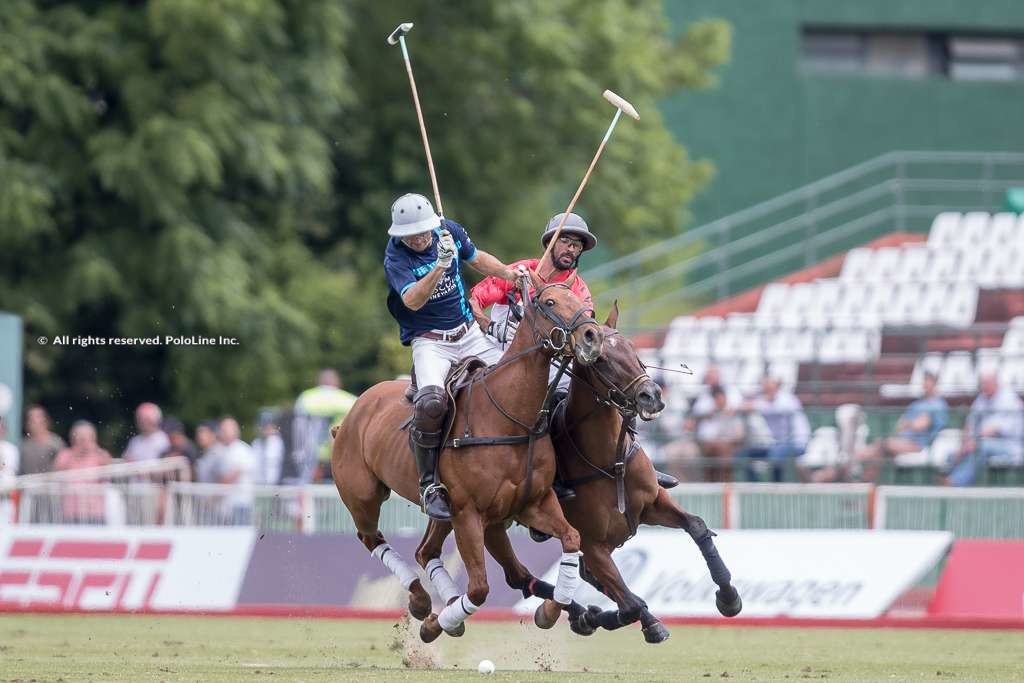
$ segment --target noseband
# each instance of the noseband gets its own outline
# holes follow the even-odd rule
[[[639,414],[638,401],[639,388],[645,380],[651,379],[641,362],[642,372],[633,378],[622,388],[618,387],[595,363],[588,368],[597,378],[604,387],[604,391],[594,386],[573,370],[572,374],[589,386],[598,402],[615,408],[626,420]],[[618,331],[613,331],[609,336],[619,334]]]
[[[570,356],[575,354],[575,343],[573,335],[581,326],[590,323],[596,323],[593,318],[593,309],[585,306],[576,311],[571,320],[567,321],[554,310],[554,306],[546,303],[542,298],[542,294],[552,288],[560,288],[572,292],[569,287],[561,283],[554,283],[543,286],[536,291],[530,302],[530,308],[552,323],[552,328],[546,335],[537,331],[536,325],[531,324],[535,340],[545,348],[552,351],[561,356]]]

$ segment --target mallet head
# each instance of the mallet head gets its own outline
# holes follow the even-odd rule
[[[399,38],[405,35],[413,28],[414,24],[411,22],[406,22],[400,24],[387,38],[388,44],[394,45],[398,43]]]
[[[620,96],[609,90],[604,90],[603,97],[626,114],[637,120],[640,118],[638,113],[634,107],[626,100]]]

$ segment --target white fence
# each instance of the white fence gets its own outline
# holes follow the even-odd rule
[[[1024,538],[1024,488],[991,488],[957,489],[916,486],[875,486],[868,484],[824,484],[694,483],[672,489],[672,496],[685,510],[703,517],[710,527],[721,529],[844,529],[949,530],[961,537]],[[163,484],[130,477],[119,481],[98,483],[38,482],[0,496],[0,523],[83,523],[88,524],[205,526],[250,525],[264,531],[312,533],[355,533],[355,524],[333,485],[287,486],[246,486],[169,481]],[[378,528],[390,535],[419,535],[426,528],[426,519],[417,506],[393,494],[382,506]],[[525,531],[515,524],[509,530],[514,533]]]

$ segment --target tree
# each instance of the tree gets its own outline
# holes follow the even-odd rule
[[[397,19],[392,7],[369,0],[152,0],[146,3],[6,0],[0,6],[0,303],[26,319],[27,400],[44,402],[59,416],[92,418],[107,424],[107,438],[123,436],[135,403],[154,399],[189,421],[230,412],[250,420],[257,406],[289,401],[321,365],[338,367],[355,390],[407,369],[408,354],[397,347],[380,265],[391,200],[406,190],[430,191],[400,54],[383,39],[404,16],[418,22],[410,43],[448,213],[466,224],[485,248],[509,259],[525,256],[548,216],[568,200],[612,113],[599,94],[608,86],[635,102],[644,119],[622,125],[580,207],[610,245],[622,251],[679,229],[686,201],[711,175],[709,162],[691,162],[660,124],[656,101],[675,87],[704,84],[728,52],[728,28],[716,23],[699,26],[672,42],[658,0],[440,3],[412,0]],[[61,335],[103,337],[234,337],[239,346],[39,346],[36,337]]]

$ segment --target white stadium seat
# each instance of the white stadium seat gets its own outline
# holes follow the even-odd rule
[[[750,395],[756,393],[765,374],[765,363],[760,359],[748,358],[739,365],[735,381],[735,385],[738,390],[745,395]]]
[[[939,373],[938,389],[942,395],[964,395],[976,393],[978,385],[978,378],[976,374],[974,360],[970,351],[953,351],[946,355]]]
[[[818,351],[818,358],[821,363],[865,362],[876,356],[878,343],[874,333],[863,329],[857,330],[834,330],[823,335]]]
[[[868,248],[856,248],[850,250],[845,256],[841,272],[840,278],[845,281],[851,281],[862,282],[867,280],[873,263],[874,251]]]
[[[1000,385],[1009,387],[1014,391],[1020,393],[1024,392],[1024,357],[1009,357],[1002,360],[998,374]]]
[[[899,272],[897,274],[896,279],[900,281],[921,281],[925,279],[925,275],[929,266],[930,252],[927,246],[923,245],[904,246],[901,250],[901,256]]]
[[[767,374],[778,379],[783,388],[791,390],[795,388],[798,379],[799,369],[799,363],[795,360],[772,360],[768,366]]]
[[[928,245],[936,247],[946,247],[951,246],[957,242],[957,233],[962,216],[960,212],[944,212],[937,215],[932,224],[928,238]]]
[[[1003,257],[1000,267],[1000,272],[997,276],[997,286],[1003,288],[1017,289],[1024,288],[1024,245],[1019,246],[1011,244],[1000,249]]]
[[[827,467],[837,464],[840,456],[839,449],[838,430],[834,427],[818,427],[809,442],[805,451],[797,460],[801,466],[811,468]]]
[[[940,310],[940,322],[947,325],[960,328],[967,328],[975,321],[979,291],[977,285],[968,283],[957,283],[951,287],[947,304]]]
[[[989,227],[991,216],[988,212],[982,212],[976,211],[964,214],[958,231],[959,239],[959,244],[968,248],[979,247],[987,243]]]
[[[1016,231],[1018,218],[1016,214],[1004,212],[993,215],[989,225],[986,238],[986,243],[989,247],[1000,248],[1004,248],[1015,243]]]
[[[1001,361],[1001,348],[979,348],[976,352],[976,362],[975,364],[976,374],[980,377],[986,374],[994,373],[998,373],[999,366]]]
[[[937,468],[944,469],[951,465],[961,445],[962,439],[961,429],[943,429],[936,437],[931,446],[918,452],[895,455],[894,462],[897,467],[918,467],[930,465]]]
[[[728,330],[748,330],[753,327],[754,317],[754,313],[730,313],[725,319],[724,328]]]
[[[924,279],[935,282],[947,282],[953,280],[956,276],[959,266],[959,251],[951,248],[949,249],[930,249],[930,256]]]
[[[899,272],[901,261],[901,248],[897,247],[885,247],[876,251],[875,257],[869,275],[869,279],[873,281],[889,282],[895,280]]]
[[[814,360],[816,353],[816,335],[812,331],[793,329],[780,329],[773,332],[768,332],[765,341],[765,357],[770,360],[786,360],[800,362],[808,362]]]

